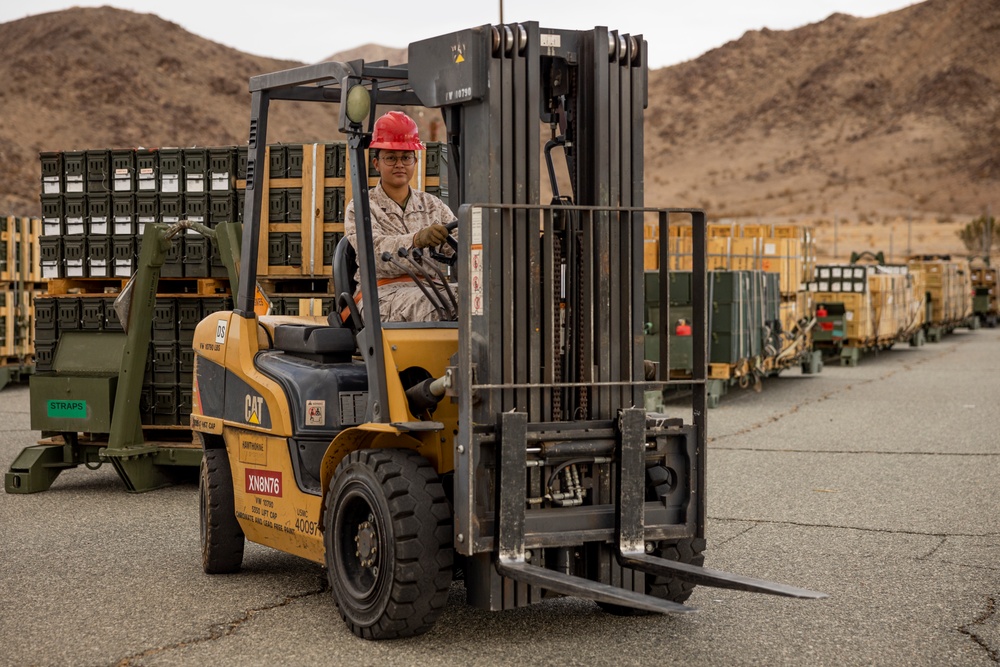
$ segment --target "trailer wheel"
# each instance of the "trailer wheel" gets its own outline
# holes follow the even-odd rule
[[[235,516],[233,485],[228,456],[225,449],[205,449],[202,458],[200,477],[200,535],[203,570],[209,574],[225,574],[239,571],[243,557],[245,541],[244,534]]]
[[[415,451],[394,449],[372,449],[353,452],[337,466],[325,500],[324,539],[328,576],[334,599],[345,622],[357,636],[367,639],[391,639],[421,634],[431,628],[445,607],[452,576],[453,555],[451,510],[439,478],[431,464]]]
[[[700,566],[704,565],[704,552],[707,544],[704,538],[691,538],[670,542],[659,542],[653,554],[657,557]],[[691,595],[696,585],[673,577],[665,577],[646,575],[645,582],[645,594],[679,603],[686,601]],[[596,602],[605,612],[620,616],[637,616],[648,615],[650,612],[612,603]]]

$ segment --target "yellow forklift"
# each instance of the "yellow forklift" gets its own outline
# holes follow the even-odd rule
[[[253,78],[242,254],[234,310],[208,316],[197,328],[192,426],[204,443],[200,506],[203,566],[208,574],[239,571],[246,539],[326,565],[334,599],[345,622],[360,637],[385,640],[428,631],[443,610],[454,576],[463,577],[469,605],[490,610],[510,609],[560,595],[588,598],[614,614],[693,611],[684,603],[696,584],[808,598],[824,594],[704,568],[705,532],[706,401],[705,216],[701,210],[643,207],[643,113],[648,100],[645,40],[601,27],[586,31],[548,29],[531,22],[469,29],[410,44],[407,65],[326,62]],[[268,106],[278,100],[339,103],[339,130],[346,135],[358,231],[356,249],[342,241],[332,261],[339,311],[324,317],[268,317],[253,312]],[[447,203],[457,215],[454,266],[438,267],[409,247],[377,258],[373,252],[365,152],[379,108],[440,109],[447,132]],[[644,362],[643,227],[657,225],[661,239],[678,219],[694,225],[693,318],[694,376],[689,404],[672,417],[643,410],[645,392],[670,386],[668,371]],[[453,316],[431,323],[382,322],[377,307],[355,307],[353,278],[356,261],[363,304],[377,302],[375,268],[378,261],[406,262],[418,280]],[[660,327],[672,321],[668,287],[661,290]],[[554,195],[550,205],[540,204],[543,168]],[[669,359],[669,337],[663,337],[659,359]],[[572,193],[561,195],[557,183],[568,180]]]

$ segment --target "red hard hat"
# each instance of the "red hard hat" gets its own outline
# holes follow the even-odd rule
[[[390,111],[376,120],[374,127],[370,148],[393,150],[424,150],[425,146],[419,139],[416,123],[407,115],[398,111]]]

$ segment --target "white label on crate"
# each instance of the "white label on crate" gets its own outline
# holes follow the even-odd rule
[[[861,267],[858,267],[854,269],[854,277],[859,279],[864,277],[865,275],[865,269]]]
[[[561,36],[557,34],[542,33],[539,37],[540,41],[540,46],[543,47],[558,48],[561,44]]]
[[[205,183],[203,175],[191,175],[187,177],[186,184],[186,192],[196,192],[198,193],[205,192]]]
[[[222,319],[217,320],[216,337],[216,343],[221,344],[225,344],[228,322],[228,320]]]
[[[829,283],[825,281],[823,281],[819,283],[819,289],[818,291],[822,292],[826,292],[830,291],[829,288]]]
[[[180,189],[180,179],[178,174],[164,174],[161,178],[161,192],[168,193],[178,193]]]
[[[83,221],[77,222],[71,222],[67,220],[66,227],[66,235],[79,235],[85,233]]]
[[[46,177],[43,181],[43,194],[60,194],[61,189],[59,179],[58,177]]]
[[[211,189],[214,191],[227,191],[230,189],[229,172],[213,172],[211,175]]]
[[[829,277],[838,278],[842,277],[842,271],[840,267],[833,267],[831,271],[831,276]]]
[[[47,262],[43,261],[41,264],[41,273],[43,279],[59,278],[58,264],[54,262]]]
[[[90,229],[90,234],[99,235],[107,234],[107,229],[108,227],[106,218],[95,218],[91,220],[89,227]]]
[[[854,291],[857,292],[864,292],[864,284],[862,283],[855,283],[854,286]]]
[[[122,178],[116,177],[113,181],[113,190],[117,192],[124,192],[131,191],[131,179],[127,177]]]
[[[483,259],[481,247],[471,249],[470,262],[470,275],[471,297],[472,315],[483,316],[484,310]]]
[[[774,255],[777,251],[776,244],[772,243],[764,243],[764,254],[769,255]]]
[[[132,224],[131,220],[124,220],[120,221],[116,218],[113,228],[113,234],[118,235],[128,235],[132,234]]]
[[[854,320],[854,315],[853,311],[848,311],[846,312],[845,313],[845,320],[849,322]]]

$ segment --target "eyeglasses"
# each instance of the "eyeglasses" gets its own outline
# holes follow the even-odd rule
[[[389,166],[394,166],[398,162],[406,166],[414,164],[415,160],[415,154],[405,154],[400,156],[394,155],[388,155],[382,156],[380,155],[378,159],[382,161]]]

